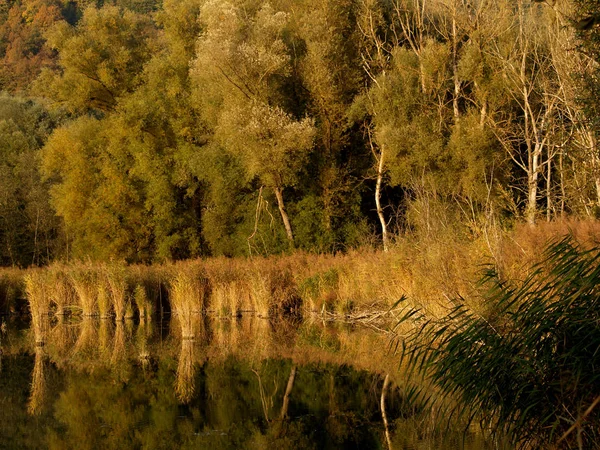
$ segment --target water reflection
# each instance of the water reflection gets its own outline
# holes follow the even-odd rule
[[[181,352],[180,352],[176,375],[175,392],[178,398],[181,402],[186,404],[190,402],[193,397],[195,390],[195,369],[196,367],[194,355],[194,342],[190,339],[182,339],[181,342]]]
[[[245,318],[241,320],[216,319],[197,315],[185,323],[185,331],[193,330],[193,339],[183,330],[177,316],[164,320],[122,321],[62,318],[37,325],[44,331],[44,345],[35,345],[40,335],[13,323],[0,343],[4,357],[0,385],[0,447],[17,448],[182,448],[355,448],[413,449],[418,447],[447,449],[462,448],[462,432],[441,437],[433,433],[423,435],[423,416],[416,405],[407,406],[395,376],[398,372],[395,358],[386,357],[386,337],[369,331],[341,325]],[[487,448],[479,435],[472,435],[465,449]]]
[[[35,351],[34,366],[32,374],[31,391],[27,407],[28,414],[37,415],[41,414],[46,396],[46,387],[47,389],[45,374],[45,368],[47,361],[47,356],[42,345],[35,345]]]

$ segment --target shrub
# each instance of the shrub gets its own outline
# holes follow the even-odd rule
[[[597,448],[600,444],[600,372],[597,368],[600,363],[600,248],[585,250],[569,237],[548,246],[541,263],[535,264],[524,281],[512,282],[502,280],[494,269],[487,270],[482,279],[486,313],[481,315],[468,308],[461,299],[448,315],[439,319],[427,318],[420,310],[408,309],[401,322],[417,321],[417,326],[398,343],[402,349],[401,358],[411,371],[415,370],[425,376],[440,392],[445,404],[457,405],[446,410],[450,418],[462,417],[470,421],[479,420],[494,433],[506,436],[520,448],[547,448],[553,446]]]

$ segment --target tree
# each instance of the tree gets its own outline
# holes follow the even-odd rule
[[[41,181],[39,170],[39,149],[60,118],[59,114],[51,114],[38,104],[32,101],[28,101],[3,94],[0,98],[0,220],[0,264],[18,266],[36,265],[48,262],[59,253],[60,225],[50,205],[48,194],[48,184]]]
[[[82,112],[92,109],[104,112],[114,111],[121,96],[131,92],[139,85],[142,69],[152,54],[150,44],[154,30],[151,22],[148,18],[114,6],[106,6],[100,9],[89,7],[84,11],[81,21],[76,25],[71,25],[64,21],[57,23],[48,33],[48,45],[58,52],[58,64],[62,67],[60,71],[44,70],[36,84],[37,92],[67,106],[71,111]]]
[[[278,105],[284,97],[283,87],[291,69],[289,49],[283,39],[289,16],[283,12],[277,12],[267,3],[257,9],[250,20],[244,21],[241,9],[230,3],[222,0],[212,0],[203,5],[200,17],[204,25],[204,30],[197,41],[197,57],[192,66],[192,76],[196,83],[197,98],[206,121],[213,127],[216,141],[222,144],[225,150],[238,154],[250,177],[257,176],[263,184],[273,190],[289,242],[293,245],[294,237],[284,200],[284,189],[293,185],[295,176],[312,144],[314,132],[312,123],[309,119],[297,120]]]
[[[61,11],[62,5],[59,1],[30,0],[24,1],[6,2],[5,18],[0,12],[0,54],[2,55],[0,67],[0,89],[14,92],[24,92],[28,90],[30,84],[39,74],[43,68],[54,67],[55,61],[55,55],[45,43],[44,34],[58,21],[62,18]]]

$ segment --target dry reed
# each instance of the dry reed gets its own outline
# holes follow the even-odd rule
[[[208,280],[200,267],[195,264],[189,263],[185,264],[178,264],[174,267],[175,275],[170,281],[169,285],[170,289],[169,293],[173,311],[177,316],[181,328],[183,339],[192,339],[195,337],[194,322],[194,315],[201,313],[205,310],[209,293],[209,287]]]
[[[25,289],[31,316],[31,327],[33,331],[36,344],[43,345],[45,340],[46,334],[49,328],[48,318],[50,311],[50,298],[47,291],[48,282],[46,272],[39,270],[32,270],[24,276]]]
[[[133,299],[138,309],[140,320],[150,320],[153,313],[153,308],[152,303],[148,297],[146,290],[142,284],[136,284],[133,293]]]
[[[89,264],[74,267],[69,271],[69,275],[73,288],[74,288],[81,312],[84,317],[89,317],[98,315],[98,273],[97,269]]]
[[[112,263],[104,265],[100,268],[101,274],[108,292],[110,296],[115,314],[115,318],[118,322],[124,320],[130,307],[130,303],[127,297],[127,290],[126,269],[124,266]]]
[[[55,314],[58,316],[62,316],[66,314],[69,307],[73,305],[75,294],[66,271],[68,270],[63,264],[52,264],[48,269],[48,287],[50,300],[56,306]]]

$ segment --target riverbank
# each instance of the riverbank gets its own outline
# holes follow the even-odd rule
[[[123,264],[82,262],[71,264],[56,263],[48,267],[23,270],[3,268],[0,272],[0,314],[24,312],[29,310],[35,314],[65,314],[122,318],[149,315],[155,312],[205,313],[219,317],[234,316],[249,312],[263,317],[283,314],[322,315],[327,318],[361,321],[393,319],[393,307],[400,298],[407,297],[416,306],[435,316],[443,315],[453,304],[453,298],[462,297],[476,310],[480,305],[477,281],[484,265],[493,265],[506,279],[521,279],[524,275],[523,270],[538,258],[545,243],[570,233],[583,245],[596,245],[600,240],[600,223],[596,221],[566,221],[540,224],[535,227],[519,225],[509,232],[496,229],[482,230],[474,239],[463,230],[449,229],[432,236],[400,238],[389,252],[368,249],[354,250],[338,255],[317,255],[298,252],[291,255],[234,259],[218,258],[185,261],[149,266],[127,266]]]

